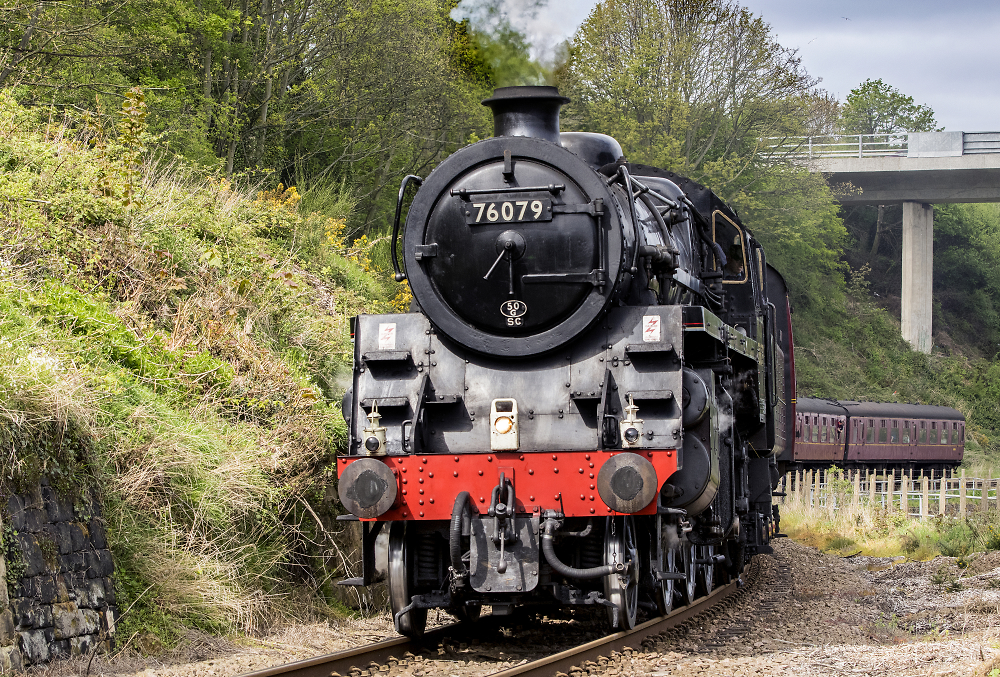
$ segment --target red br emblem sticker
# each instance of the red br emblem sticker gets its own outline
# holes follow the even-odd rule
[[[661,319],[659,315],[643,316],[643,342],[659,342],[661,339]]]

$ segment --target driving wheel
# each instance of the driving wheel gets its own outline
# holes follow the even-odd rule
[[[612,606],[608,607],[609,620],[613,629],[631,629],[635,626],[638,608],[639,586],[638,572],[639,558],[634,520],[631,516],[607,518],[605,537],[605,564],[621,565],[620,572],[612,573],[605,576],[604,581],[605,598],[611,602]]]
[[[396,631],[408,637],[418,637],[423,635],[426,624],[427,608],[412,609],[400,615],[401,611],[411,604],[413,597],[412,574],[412,552],[407,534],[407,522],[396,521],[391,523],[389,534],[388,553],[388,585],[390,604]]]

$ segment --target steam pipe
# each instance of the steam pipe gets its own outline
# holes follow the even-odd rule
[[[599,578],[619,571],[619,565],[607,565],[585,569],[580,569],[568,566],[560,561],[554,551],[553,541],[555,533],[558,529],[559,525],[558,521],[550,518],[546,520],[541,540],[542,550],[546,560],[555,572],[567,578],[578,579],[590,579]],[[624,570],[624,564],[620,568]]]

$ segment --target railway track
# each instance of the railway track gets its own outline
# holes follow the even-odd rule
[[[746,585],[740,586],[738,580],[717,588],[710,594],[665,616],[655,618],[638,625],[630,631],[618,632],[555,654],[492,673],[487,677],[551,677],[558,674],[587,673],[590,666],[602,664],[625,652],[639,649],[645,644],[655,642],[659,636],[674,632],[684,625],[704,620],[734,603],[753,590],[760,576],[761,567],[758,555],[753,559],[744,572]],[[443,641],[483,635],[483,626],[491,622],[488,617],[476,624],[452,624],[434,628],[417,640],[404,637],[395,638],[353,649],[244,674],[239,677],[343,677],[378,673],[380,668],[406,664],[423,651],[434,650]]]

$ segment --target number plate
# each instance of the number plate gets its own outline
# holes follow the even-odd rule
[[[460,203],[466,217],[467,224],[473,225],[552,221],[552,204],[550,199],[546,198],[532,199],[523,199],[497,200],[478,200],[464,201]]]

